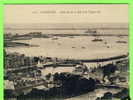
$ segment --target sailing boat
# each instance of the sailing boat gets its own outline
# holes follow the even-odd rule
[[[96,37],[91,41],[96,42],[102,42],[104,40],[100,38],[101,37],[96,34],[98,33],[95,33],[95,35],[92,35]]]
[[[104,40],[100,38],[99,37],[97,34],[97,31],[96,30],[92,30],[88,29],[85,33],[89,33],[96,38],[91,41],[96,42],[100,42]]]

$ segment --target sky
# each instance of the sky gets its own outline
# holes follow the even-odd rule
[[[5,5],[4,10],[4,24],[14,24],[39,23],[128,23],[129,19],[128,18],[128,5],[124,4],[85,4],[84,5],[82,4],[72,5],[74,4],[69,5],[65,4],[60,5],[54,4],[56,5]]]

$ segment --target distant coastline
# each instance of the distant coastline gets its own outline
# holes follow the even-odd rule
[[[124,28],[128,29],[129,28],[128,23],[15,23],[17,24],[13,23],[5,23],[4,26],[4,30],[9,29],[41,29],[56,28],[60,28],[58,29],[67,28],[79,29],[81,28],[83,29],[88,28],[92,28],[90,29],[95,28],[119,28],[124,29]]]

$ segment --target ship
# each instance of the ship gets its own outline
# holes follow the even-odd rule
[[[85,33],[88,33],[93,34],[91,35],[97,37],[91,41],[95,42],[100,42],[104,40],[100,38],[98,38],[97,30],[96,32],[96,30],[92,30],[88,29]]]
[[[102,42],[104,40],[100,38],[96,38],[91,41],[96,42]]]
[[[124,44],[128,42],[124,41],[116,41],[116,43],[124,43]]]

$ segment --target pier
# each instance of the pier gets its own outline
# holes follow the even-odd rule
[[[117,63],[121,61],[125,61],[128,60],[128,55],[119,55],[121,56],[116,56],[108,58],[96,59],[69,59],[65,60],[62,62],[63,61],[59,62],[61,61],[54,62],[48,63],[50,62],[45,63],[41,63],[42,68],[51,67],[75,67],[75,65],[79,64],[80,62],[84,63],[86,63],[90,64],[88,63],[92,64],[92,63],[96,65],[100,64],[101,65],[105,65],[109,63]],[[30,69],[36,69],[37,65],[32,65],[30,66],[24,66],[17,68],[9,68],[5,69],[5,72],[12,72],[25,70]]]

